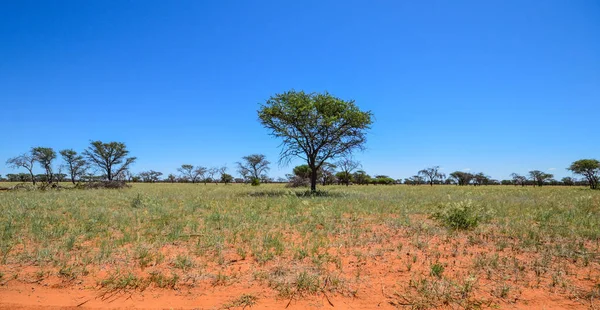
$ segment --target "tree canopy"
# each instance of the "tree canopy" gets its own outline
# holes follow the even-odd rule
[[[362,111],[355,105],[354,101],[346,101],[326,93],[308,93],[292,90],[270,97],[260,108],[258,112],[259,119],[262,125],[271,131],[271,135],[282,139],[282,150],[280,154],[280,163],[289,163],[293,158],[298,157],[306,161],[311,170],[311,191],[316,191],[317,171],[327,160],[350,154],[354,149],[363,149],[366,141],[366,132],[372,123],[372,113],[368,111]]]
[[[466,172],[460,171],[456,171],[451,173],[450,172],[450,177],[456,180],[457,184],[461,186],[463,185],[467,185],[473,180],[474,176],[473,174]]]
[[[426,178],[432,187],[434,183],[438,181],[440,182],[445,178],[445,174],[439,172],[440,168],[439,166],[432,166],[434,167],[427,168],[419,171],[418,174]]]
[[[245,179],[250,179],[250,181],[259,180],[263,177],[270,168],[269,167],[270,162],[267,160],[265,155],[261,154],[251,154],[253,155],[244,156],[242,162],[237,162],[238,170],[241,176]]]
[[[51,183],[53,179],[52,161],[56,158],[57,154],[52,148],[46,147],[34,147],[31,151],[33,157],[40,165],[45,170],[46,174],[46,182]]]
[[[600,161],[593,159],[582,159],[576,161],[572,163],[568,169],[574,173],[584,176],[588,181],[591,189],[597,189],[600,181]]]
[[[544,182],[554,177],[553,174],[549,174],[541,171],[539,170],[534,170],[529,172],[530,177],[536,186],[543,186]]]
[[[84,158],[75,151],[71,149],[66,149],[59,152],[66,164],[67,171],[70,175],[72,183],[75,184],[75,180],[79,178],[84,174],[87,169],[88,165]]]
[[[100,141],[92,141],[87,149],[82,154],[88,158],[89,162],[97,167],[106,174],[106,179],[112,181],[114,177],[123,174],[136,159],[136,157],[127,157],[129,154],[125,144],[121,142],[114,142],[104,143]]]

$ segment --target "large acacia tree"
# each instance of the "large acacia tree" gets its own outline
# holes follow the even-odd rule
[[[127,157],[129,154],[125,144],[121,142],[114,142],[104,143],[100,141],[92,141],[90,145],[83,153],[90,163],[96,166],[105,173],[106,177],[109,181],[112,181],[114,177],[123,174],[136,159],[136,157]]]
[[[361,111],[355,104],[353,100],[349,101],[342,100],[327,93],[308,93],[292,90],[287,92],[270,97],[259,109],[258,114],[261,124],[271,131],[271,135],[282,139],[282,149],[279,162],[288,164],[295,156],[305,160],[311,171],[310,180],[312,193],[316,191],[317,177],[317,171],[327,160],[348,155],[355,149],[363,149],[366,141],[366,131],[372,123],[372,113],[368,111]]]

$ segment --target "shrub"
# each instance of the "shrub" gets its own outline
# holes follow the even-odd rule
[[[253,186],[257,186],[260,185],[260,179],[256,178],[253,178],[251,182],[252,187]]]
[[[474,228],[478,226],[480,222],[486,220],[491,216],[485,208],[474,205],[471,200],[467,200],[448,204],[441,206],[439,210],[431,215],[435,219],[440,220],[443,224],[452,229],[461,230],[465,230]]]

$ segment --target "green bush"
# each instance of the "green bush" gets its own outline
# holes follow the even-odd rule
[[[441,206],[439,210],[432,215],[433,218],[441,221],[446,226],[452,229],[461,230],[465,230],[472,229],[478,226],[482,221],[487,220],[490,216],[489,212],[483,207],[475,205],[471,200],[457,202],[451,203]]]
[[[252,187],[253,186],[257,186],[260,185],[260,179],[256,178],[253,178],[251,182]]]

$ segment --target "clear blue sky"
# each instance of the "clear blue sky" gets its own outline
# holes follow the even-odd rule
[[[576,158],[600,158],[600,2],[595,0],[562,1],[138,1],[0,1],[0,121],[3,129],[0,138],[0,175],[13,172],[2,165],[7,159],[37,145],[83,150],[91,140],[124,141],[138,160],[132,171],[152,169],[168,174],[184,163],[214,166],[227,164],[232,173],[235,162],[248,153],[264,153],[275,164],[279,153],[278,144],[257,121],[256,109],[271,95],[288,90],[327,91],[343,99],[354,99],[361,108],[371,110],[377,119],[368,135],[367,150],[357,155],[367,173],[405,178],[428,166],[439,165],[447,172],[466,169],[484,172],[500,180],[513,172],[524,173],[532,169],[550,170],[559,178],[570,174],[564,169]],[[283,176],[293,168],[272,166],[271,176]]]

